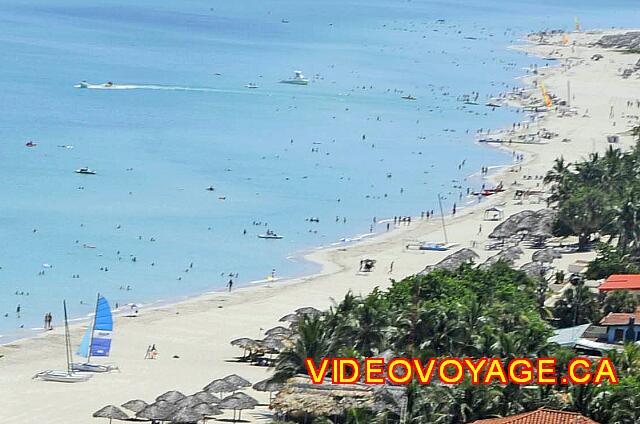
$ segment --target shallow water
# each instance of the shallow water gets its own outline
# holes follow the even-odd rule
[[[0,335],[30,335],[48,310],[59,323],[61,299],[67,299],[72,317],[90,314],[97,291],[120,304],[169,299],[224,287],[231,273],[239,273],[236,285],[262,279],[273,271],[281,278],[314,271],[314,266],[291,258],[298,251],[369,232],[372,220],[436,209],[438,192],[444,196],[446,213],[459,198],[458,185],[477,187],[481,180],[463,181],[482,166],[509,164],[511,155],[472,143],[477,128],[494,128],[525,119],[513,110],[463,106],[455,97],[478,90],[481,102],[517,83],[513,79],[536,60],[505,48],[528,31],[549,28],[570,29],[577,13],[586,27],[632,26],[640,17],[633,1],[593,2],[456,1],[263,1],[217,2],[193,0],[160,4],[154,1],[113,1],[106,5],[90,5],[80,0],[38,1],[5,0],[0,7],[0,141],[0,191],[3,201],[0,216]],[[278,84],[299,68],[312,80],[308,86]],[[73,88],[82,79],[94,84],[113,81],[112,89]],[[257,239],[267,228],[285,236],[281,241]],[[78,175],[73,171],[83,165],[97,170],[97,175]],[[244,88],[247,83],[258,83],[258,89]],[[416,101],[400,99],[410,93]],[[37,147],[24,147],[32,139]]]

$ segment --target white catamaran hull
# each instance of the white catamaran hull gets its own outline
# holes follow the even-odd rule
[[[91,372],[98,373],[109,372],[119,369],[113,365],[106,365],[86,363],[72,363],[72,370],[80,372]]]
[[[89,374],[81,374],[73,372],[49,370],[50,371],[44,371],[37,374],[33,377],[46,381],[60,382],[69,383],[84,382],[90,379],[93,376]]]

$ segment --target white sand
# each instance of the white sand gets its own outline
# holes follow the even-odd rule
[[[139,397],[149,402],[164,391],[176,389],[188,394],[198,390],[213,379],[236,373],[254,382],[270,376],[267,368],[236,363],[231,360],[242,352],[228,344],[230,340],[240,337],[261,338],[264,330],[278,324],[278,318],[301,306],[328,307],[333,299],[340,300],[349,289],[364,294],[376,286],[387,287],[390,277],[398,279],[415,273],[446,256],[445,252],[408,252],[403,248],[407,242],[420,240],[443,241],[439,218],[428,222],[415,221],[410,225],[353,246],[315,252],[309,257],[324,264],[323,274],[288,282],[276,282],[267,286],[235,290],[231,293],[212,294],[155,310],[142,310],[138,318],[117,318],[113,354],[109,361],[118,364],[123,372],[94,376],[90,382],[74,384],[50,383],[30,379],[39,370],[64,368],[64,346],[61,328],[37,338],[0,346],[0,396],[4,421],[14,423],[60,423],[69,424],[94,422],[92,412],[107,404],[118,404]],[[623,131],[638,122],[621,117],[623,113],[637,114],[640,109],[627,109],[626,101],[640,99],[640,86],[634,78],[623,80],[618,71],[635,63],[639,57],[584,46],[597,39],[598,35],[577,34],[570,37],[577,42],[577,48],[554,46],[529,46],[525,49],[533,54],[546,55],[555,50],[573,66],[541,69],[548,90],[566,98],[567,79],[571,81],[572,105],[579,110],[578,116],[561,118],[551,111],[539,125],[561,135],[544,145],[518,145],[516,149],[527,154],[528,159],[520,172],[505,172],[498,177],[509,188],[507,192],[491,197],[478,208],[472,208],[446,219],[449,240],[467,248],[475,240],[479,246],[476,250],[483,259],[497,252],[481,248],[496,222],[482,222],[483,210],[491,204],[504,204],[506,216],[521,210],[545,207],[540,203],[513,204],[514,187],[536,187],[540,180],[522,181],[522,175],[544,175],[556,157],[563,156],[569,160],[577,160],[595,151],[604,151],[608,145],[605,136]],[[368,276],[356,275],[360,260],[366,257],[376,258],[378,267]],[[593,254],[569,254],[555,264],[561,269],[579,258],[591,258]],[[261,407],[242,415],[253,420],[264,419],[268,414],[267,408]],[[157,360],[143,360],[147,346],[153,343],[158,347],[160,354]],[[85,328],[77,326],[72,329],[73,340],[78,343]],[[633,144],[631,136],[622,136],[620,145],[627,147]],[[249,390],[250,394],[264,402],[267,395]],[[590,60],[591,55],[600,52],[605,58],[597,62]],[[530,261],[531,251],[526,251],[520,263]],[[387,273],[390,262],[395,262],[393,275]],[[609,119],[610,105],[614,106],[614,119]],[[581,117],[587,109],[591,118]],[[560,142],[567,137],[572,142]],[[482,234],[477,233],[482,223]]]

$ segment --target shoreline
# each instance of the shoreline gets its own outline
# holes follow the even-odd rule
[[[504,144],[496,147],[525,154],[525,160],[515,165],[523,170],[513,173],[514,164],[505,166],[487,180],[493,182],[502,179],[507,190],[463,208],[454,216],[445,214],[448,238],[459,245],[447,252],[408,251],[403,247],[410,240],[438,241],[442,232],[440,215],[428,220],[417,219],[410,224],[354,243],[313,249],[302,257],[320,265],[321,271],[311,275],[257,285],[245,285],[228,292],[211,292],[154,308],[144,308],[136,318],[117,317],[112,361],[121,366],[122,374],[97,375],[84,385],[71,387],[30,381],[31,375],[45,367],[61,367],[63,350],[61,328],[19,341],[0,345],[0,367],[3,383],[0,393],[8,399],[9,419],[18,422],[45,419],[53,423],[85,423],[92,412],[108,403],[118,404],[133,398],[151,399],[166,390],[195,391],[213,379],[234,372],[254,382],[267,377],[269,369],[231,362],[240,352],[228,343],[233,337],[259,337],[263,330],[278,324],[278,318],[299,306],[311,306],[325,309],[351,289],[355,295],[365,294],[377,286],[384,288],[390,284],[390,279],[400,279],[416,273],[460,248],[480,243],[475,249],[481,261],[498,252],[482,248],[488,233],[498,223],[482,220],[482,208],[504,204],[505,216],[526,209],[541,209],[544,203],[517,203],[512,200],[513,188],[534,188],[541,185],[540,180],[522,178],[526,175],[544,175],[556,157],[563,156],[570,161],[577,160],[594,150],[590,143],[561,143],[562,137],[592,140],[599,151],[608,146],[605,136],[612,127],[594,118],[601,112],[607,112],[615,92],[619,101],[622,95],[632,97],[637,91],[630,91],[616,75],[611,76],[609,67],[600,70],[609,80],[602,79],[595,88],[589,83],[594,71],[590,69],[589,54],[595,49],[615,59],[614,68],[625,58],[631,62],[639,56],[584,46],[590,39],[613,31],[577,34],[582,61],[570,69],[579,81],[574,92],[579,109],[589,108],[592,118],[582,122],[580,114],[561,118],[550,112],[535,122],[536,127],[554,128],[560,135],[547,144],[518,144],[514,149]],[[565,71],[563,61],[577,60],[564,56],[552,66],[541,68],[539,76],[525,75],[521,82],[536,94],[531,85],[534,78],[544,78],[548,90],[559,95],[563,90]],[[24,411],[26,392],[56,399],[59,410],[51,417],[51,399]],[[365,276],[357,275],[358,258],[373,257],[379,262],[373,272]],[[542,55],[549,49],[562,50],[569,47],[528,43],[522,50],[529,55]],[[144,347],[156,343],[161,355],[157,361],[143,361]],[[565,268],[572,260],[592,257],[592,253],[566,255],[554,265]],[[76,322],[71,330],[73,341],[79,341],[84,326]],[[246,414],[251,421],[260,421],[266,411],[261,408]],[[598,94],[602,88],[613,93],[605,100]],[[262,401],[266,399],[265,393],[251,392],[252,396]],[[84,400],[81,409],[68,400]],[[388,272],[388,265],[394,261],[394,272]],[[627,139],[619,147],[628,147]]]

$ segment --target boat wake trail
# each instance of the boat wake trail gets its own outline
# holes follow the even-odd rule
[[[78,84],[74,86],[74,88],[104,90],[151,90],[174,91],[214,92],[221,93],[245,93],[245,91],[237,90],[231,90],[219,89],[208,87],[200,87],[178,86],[169,85],[147,84],[86,84]]]

